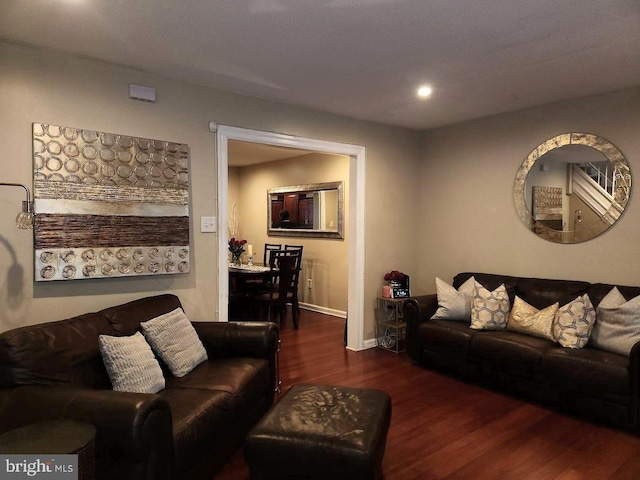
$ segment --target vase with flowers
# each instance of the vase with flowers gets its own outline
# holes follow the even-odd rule
[[[232,264],[238,266],[242,265],[241,259],[241,255],[245,252],[244,246],[247,242],[247,240],[240,240],[235,238],[231,238],[228,244],[228,248],[231,253],[232,259]]]
[[[397,270],[392,270],[384,275],[383,297],[394,298],[406,298],[410,296],[409,283],[409,276]]]

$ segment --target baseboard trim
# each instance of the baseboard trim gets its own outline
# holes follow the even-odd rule
[[[300,308],[303,309],[333,316],[340,318],[346,318],[347,316],[345,311],[341,311],[321,306],[310,304],[304,303],[300,303]],[[377,344],[376,338],[372,338],[364,341],[362,350],[352,350],[355,351],[360,351],[368,349],[375,348]]]
[[[316,312],[333,316],[340,318],[346,318],[346,312],[344,311],[337,310],[322,306],[304,303],[300,302],[300,308]]]
[[[372,338],[364,341],[364,348],[367,349],[374,348],[378,345],[377,344],[376,338]]]

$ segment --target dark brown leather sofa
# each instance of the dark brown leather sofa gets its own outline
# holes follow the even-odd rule
[[[273,403],[277,377],[278,330],[276,324],[263,322],[193,322],[210,358],[181,379],[165,371],[166,388],[155,394],[140,394],[113,391],[98,348],[98,335],[131,335],[139,329],[139,324],[181,306],[177,296],[167,294],[143,299],[65,320],[15,329],[0,334],[0,432],[38,421],[67,418],[90,422],[96,426],[96,471],[98,480],[211,479],[242,442],[250,429]]]
[[[589,344],[581,349],[564,348],[552,341],[507,330],[499,331],[481,331],[469,329],[469,323],[451,320],[431,319],[438,306],[437,297],[433,294],[408,299],[404,304],[404,316],[407,321],[407,341],[408,355],[413,362],[451,372],[492,387],[496,387],[592,419],[628,429],[637,429],[639,420],[640,343],[634,346],[629,357],[597,349]],[[468,272],[457,274],[452,285],[457,289],[471,276],[491,291],[504,282],[512,305],[516,295],[540,310],[557,301],[561,306],[586,293],[595,308],[614,285],[592,284],[586,282],[530,278]],[[640,287],[617,286],[627,300],[640,294]]]

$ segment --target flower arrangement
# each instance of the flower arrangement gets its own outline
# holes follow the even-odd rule
[[[390,298],[406,298],[410,296],[409,289],[409,276],[397,270],[392,270],[384,275],[384,284],[382,288],[382,296]]]
[[[245,252],[244,246],[247,242],[247,240],[239,240],[234,237],[229,240],[228,244],[228,248],[232,255],[232,263],[237,264],[241,263],[240,256],[241,258],[241,254]]]
[[[403,273],[396,270],[392,270],[392,271],[385,274],[383,279],[387,282],[395,282],[402,283],[406,280],[407,276],[407,275]]]

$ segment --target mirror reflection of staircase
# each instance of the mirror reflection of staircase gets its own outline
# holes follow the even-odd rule
[[[624,209],[614,198],[616,190],[616,176],[614,170],[609,162],[600,162],[602,163],[569,164],[570,174],[569,180],[570,192],[577,195],[584,203],[601,217],[608,225],[612,225],[619,217]]]

